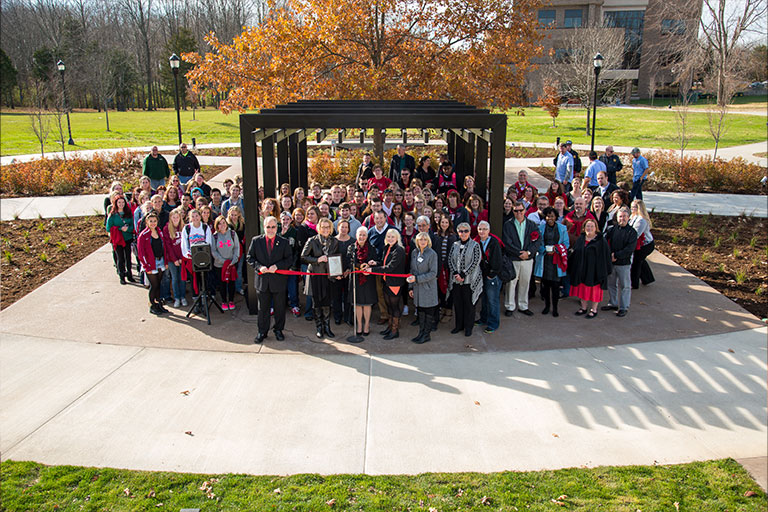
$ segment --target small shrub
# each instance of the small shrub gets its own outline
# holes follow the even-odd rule
[[[37,224],[36,229],[39,231],[44,231],[45,229],[45,223],[41,221]]]
[[[722,241],[722,237],[719,237],[719,236],[715,238],[714,243],[714,248],[719,248],[721,245]]]
[[[9,265],[13,263],[13,256],[11,252],[6,250],[3,253],[3,257]]]
[[[755,291],[755,295],[759,296],[758,297],[762,296],[765,292],[765,288],[761,286],[759,286]]]
[[[739,257],[741,253],[739,249],[738,248],[734,248],[732,253],[735,259]]]
[[[47,263],[48,261],[48,257],[46,253],[44,252],[43,252],[39,254],[39,258],[43,263]]]
[[[701,257],[702,261],[705,263],[710,263],[711,261],[711,256],[708,252],[704,252]]]
[[[718,272],[723,273],[725,273],[725,265],[722,263],[721,262],[718,266]]]
[[[732,231],[728,238],[728,239],[735,242],[737,240],[738,236],[738,235],[737,231]]]
[[[746,280],[746,272],[742,270],[738,270],[735,275],[735,279],[737,284],[743,284]]]
[[[23,276],[26,278],[32,277],[34,274],[34,272],[30,269],[28,268],[23,271]]]
[[[679,239],[678,235],[673,235],[671,242],[674,244],[678,244],[679,240]]]
[[[757,244],[757,237],[755,237],[753,236],[750,240],[749,245],[750,247],[755,248],[756,248]]]
[[[50,235],[46,235],[43,239],[43,243],[46,244],[48,244],[49,243],[51,238]]]
[[[655,172],[654,181],[662,190],[696,192],[725,192],[755,194],[761,191],[760,181],[764,175],[764,169],[756,164],[750,163],[740,157],[727,161],[720,159],[713,160],[705,156],[699,157],[685,156],[681,162],[678,152],[670,151],[654,151],[647,155],[650,165]]]
[[[31,252],[31,247],[29,245],[25,245],[23,248],[23,251],[28,254]]]
[[[705,234],[705,230],[703,227],[698,229],[698,236],[699,238],[703,238]]]
[[[23,231],[22,235],[26,242],[29,239],[30,233],[28,230],[24,230],[26,231]]]
[[[68,246],[67,244],[63,242],[58,242],[57,245],[58,250],[62,252],[66,252],[68,250]]]
[[[685,221],[684,219],[681,225],[682,229],[688,229],[689,225],[689,221],[686,219]]]

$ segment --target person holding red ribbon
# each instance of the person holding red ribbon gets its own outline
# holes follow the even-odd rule
[[[222,301],[221,306],[223,310],[234,310],[235,282],[238,276],[237,263],[241,257],[240,244],[237,234],[229,227],[226,217],[220,215],[214,222],[215,230],[211,244],[214,270],[213,275],[214,281],[219,283],[219,288]]]
[[[316,326],[316,336],[322,339],[324,335],[332,339],[336,335],[331,331],[330,324],[331,289],[328,261],[328,257],[340,254],[338,240],[332,236],[333,225],[330,219],[323,217],[316,224],[318,234],[308,239],[302,250],[301,257],[303,263],[307,264],[309,273],[318,275],[310,275],[308,296],[311,293],[314,310],[314,318]],[[343,276],[337,276],[339,280]]]
[[[258,293],[258,334],[253,342],[258,344],[263,342],[267,337],[270,323],[270,308],[274,306],[274,331],[277,341],[284,341],[283,329],[285,325],[286,297],[288,279],[287,275],[278,273],[278,270],[289,270],[294,261],[292,246],[287,239],[277,234],[277,219],[271,215],[264,219],[264,226],[266,234],[254,237],[250,243],[247,256],[247,262],[255,269],[255,287]]]
[[[382,264],[377,266],[375,261],[369,261],[369,268],[363,269],[366,274],[373,272],[384,274],[383,279],[384,295],[389,317],[388,327],[381,332],[385,340],[395,339],[399,337],[399,326],[403,308],[401,301],[401,290],[405,284],[406,256],[402,243],[400,233],[395,229],[388,229],[384,241],[385,245],[382,254]]]

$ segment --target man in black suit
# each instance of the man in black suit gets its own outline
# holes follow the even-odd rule
[[[600,171],[597,175],[598,187],[594,191],[595,195],[599,195],[602,197],[604,204],[604,210],[607,210],[611,203],[611,194],[620,187],[610,182],[606,171]]]
[[[401,177],[401,170],[407,168],[411,171],[411,175],[413,175],[416,166],[414,157],[405,152],[405,146],[400,143],[397,147],[397,152],[393,157],[390,166],[390,170],[389,179],[395,182],[399,181]]]
[[[258,315],[258,334],[255,339],[254,343],[260,343],[266,338],[270,323],[270,308],[274,307],[274,331],[277,341],[284,341],[283,331],[285,324],[287,281],[288,276],[276,273],[275,270],[288,270],[292,264],[293,256],[291,245],[287,239],[277,235],[277,221],[275,217],[270,216],[264,219],[265,234],[253,238],[248,251],[247,261],[256,271],[255,284],[258,295],[259,308]]]

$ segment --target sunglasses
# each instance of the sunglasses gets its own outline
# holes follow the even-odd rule
[[[513,211],[517,213],[519,212],[523,212],[526,210],[522,209],[514,209]]]
[[[468,233],[471,231],[466,229],[462,229],[457,231],[460,233]]]

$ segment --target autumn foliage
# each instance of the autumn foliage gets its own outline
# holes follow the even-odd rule
[[[537,0],[514,0],[492,0],[375,0],[371,2],[348,0],[289,0],[285,9],[277,10],[259,26],[248,28],[230,44],[224,44],[213,33],[206,37],[213,50],[203,55],[188,53],[182,57],[195,65],[187,76],[193,88],[200,92],[207,91],[224,93],[221,109],[226,111],[262,108],[300,99],[454,99],[478,106],[508,107],[520,101],[525,74],[531,68],[530,59],[541,52],[536,20]]]
[[[540,106],[549,113],[553,120],[553,127],[555,127],[555,121],[559,114],[561,100],[561,96],[556,86],[550,85],[545,85],[543,88],[543,93],[539,98],[536,104]]]

